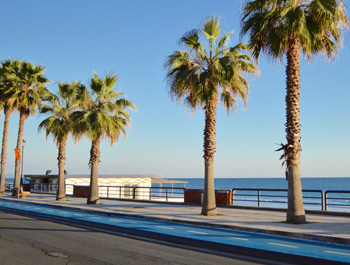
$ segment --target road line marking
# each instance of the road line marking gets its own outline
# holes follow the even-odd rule
[[[113,219],[109,219],[110,221],[117,222],[121,222],[121,221]]]
[[[230,237],[230,238],[238,240],[249,240],[245,238],[232,237]]]
[[[79,214],[74,214],[74,216],[83,216],[85,215]]]
[[[188,230],[187,232],[194,233],[203,234],[207,234],[209,233],[195,231]]]
[[[61,214],[69,214],[66,212],[58,212]]]
[[[275,243],[268,243],[268,244],[280,246],[294,248],[300,248],[297,246],[287,245]]]
[[[325,251],[323,252],[335,254],[346,255],[350,256],[350,254],[346,253],[338,252],[329,251]]]
[[[91,217],[89,218],[96,219],[101,219],[103,218],[97,217]]]
[[[175,228],[161,226],[157,226],[158,228],[169,229],[173,229]]]

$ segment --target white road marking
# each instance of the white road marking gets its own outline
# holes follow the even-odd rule
[[[117,222],[121,222],[121,221],[114,219],[109,219],[110,221]]]
[[[231,237],[230,237],[230,238],[238,240],[246,240],[244,241],[249,240],[245,238]]]
[[[195,231],[188,230],[187,232],[194,233],[203,234],[207,234],[209,233]]]
[[[268,244],[280,246],[294,248],[300,248],[297,246],[287,245],[275,243],[268,243]]]
[[[157,226],[158,228],[167,229],[173,229],[175,228],[161,226]]]
[[[338,252],[329,251],[325,251],[323,252],[335,254],[346,255],[350,256],[350,254],[346,253]]]
[[[79,214],[74,214],[74,216],[83,216],[85,215]]]
[[[92,219],[101,219],[103,218],[97,217],[89,217]]]
[[[53,212],[53,210],[46,210],[49,212]]]

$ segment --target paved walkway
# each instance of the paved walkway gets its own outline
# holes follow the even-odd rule
[[[350,217],[333,216],[322,214],[307,214],[307,219],[309,223],[300,225],[285,224],[286,212],[224,207],[217,208],[219,215],[208,217],[200,215],[201,206],[158,203],[101,199],[99,205],[90,205],[86,204],[86,198],[67,197],[67,201],[61,202],[56,201],[54,195],[40,194],[32,194],[25,198],[16,199],[9,195],[1,196],[0,199],[11,200],[43,204],[54,206],[97,212],[128,215],[136,217],[149,218],[188,223],[215,226],[250,231],[281,235],[300,238],[315,239],[328,242],[339,243],[350,245]]]

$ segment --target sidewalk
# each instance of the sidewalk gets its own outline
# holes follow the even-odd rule
[[[340,243],[350,245],[350,217],[333,216],[322,214],[307,214],[307,218],[308,224],[294,225],[284,223],[286,216],[285,212],[254,209],[245,209],[229,207],[222,207],[218,208],[219,215],[209,217],[200,215],[201,207],[199,206],[158,203],[131,201],[101,199],[99,205],[90,205],[86,204],[86,198],[80,198],[67,196],[67,201],[59,202],[55,200],[55,195],[41,194],[32,194],[25,198],[16,199],[9,195],[0,196],[0,199],[43,204],[58,207],[70,208],[107,214],[119,214],[151,219],[159,219],[168,221],[188,223],[199,225],[213,226],[248,231],[278,235],[299,238],[319,240],[325,242]]]

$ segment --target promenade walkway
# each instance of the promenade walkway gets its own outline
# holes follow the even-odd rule
[[[307,219],[309,223],[300,225],[285,224],[286,213],[281,211],[272,211],[257,209],[245,209],[230,207],[219,207],[218,210],[219,215],[208,217],[200,215],[201,206],[158,203],[116,200],[101,199],[99,205],[86,205],[86,198],[67,197],[67,201],[60,202],[56,201],[54,195],[32,193],[26,198],[17,199],[9,195],[2,196],[0,199],[19,201],[27,203],[34,203],[79,210],[109,214],[117,214],[150,219],[158,219],[168,221],[227,228],[264,233],[299,238],[319,240],[325,242],[339,243],[343,244],[350,245],[350,217],[337,216],[322,214],[307,214]]]

